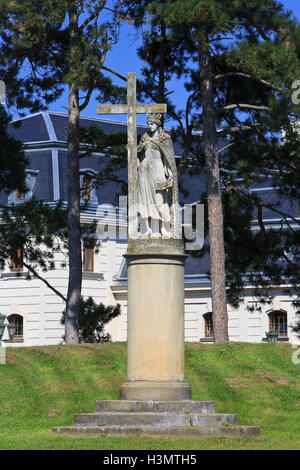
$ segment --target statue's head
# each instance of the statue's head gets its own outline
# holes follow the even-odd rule
[[[147,116],[147,122],[150,127],[150,124],[155,124],[158,126],[156,127],[161,127],[162,123],[162,115],[160,114],[152,114],[148,113]]]

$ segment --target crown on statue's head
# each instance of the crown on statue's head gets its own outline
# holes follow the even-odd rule
[[[147,113],[147,121],[148,123],[151,122],[155,123],[160,126],[161,126],[162,116],[162,114],[156,113]]]

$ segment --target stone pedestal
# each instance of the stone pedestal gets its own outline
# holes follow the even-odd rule
[[[216,413],[214,401],[191,401],[191,388],[184,380],[184,265],[185,257],[181,244],[175,241],[162,243],[156,246],[154,240],[147,243],[140,241],[130,245],[126,257],[128,264],[128,339],[127,380],[120,389],[121,400],[97,401],[95,413],[75,414],[72,426],[53,428],[53,432],[79,436],[105,435],[124,436],[129,435],[190,437],[215,436],[226,436],[247,437],[260,435],[259,427],[237,425],[237,416],[233,414]]]
[[[56,427],[51,430],[56,433],[78,436],[105,435],[125,436],[130,435],[191,437],[191,438],[207,436],[226,436],[247,437],[260,436],[260,428],[253,426],[243,426],[237,425],[237,416],[233,414],[215,413],[215,403],[210,401],[192,401],[188,400],[174,401],[152,401],[108,400],[96,402],[96,412],[74,415],[72,426],[62,427]]]
[[[121,399],[130,400],[187,400],[191,398],[191,391],[189,386],[184,380],[184,264],[186,257],[181,240],[160,240],[137,240],[129,244],[128,252],[125,256],[128,264],[128,328],[127,351],[127,382],[122,385],[120,392]]]

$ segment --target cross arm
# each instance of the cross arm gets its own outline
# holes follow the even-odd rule
[[[111,105],[107,104],[109,105],[97,105],[97,114],[127,114],[128,112],[128,108],[127,104],[119,105]]]
[[[167,105],[165,104],[136,104],[135,109],[136,113],[138,114],[157,113],[162,114],[167,112]]]
[[[137,104],[134,106],[134,110],[137,114],[158,113],[162,114],[167,112],[167,108],[166,104]],[[97,114],[128,114],[128,105],[126,104],[120,105],[97,105]]]

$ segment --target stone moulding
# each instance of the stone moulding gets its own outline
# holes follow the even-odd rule
[[[126,257],[128,255],[135,255],[133,254],[142,255],[158,255],[162,254],[171,255],[181,255],[187,258],[187,255],[185,255],[184,247],[184,243],[182,239],[166,239],[162,238],[154,239],[138,238],[134,239],[130,238],[128,242],[128,248]]]

